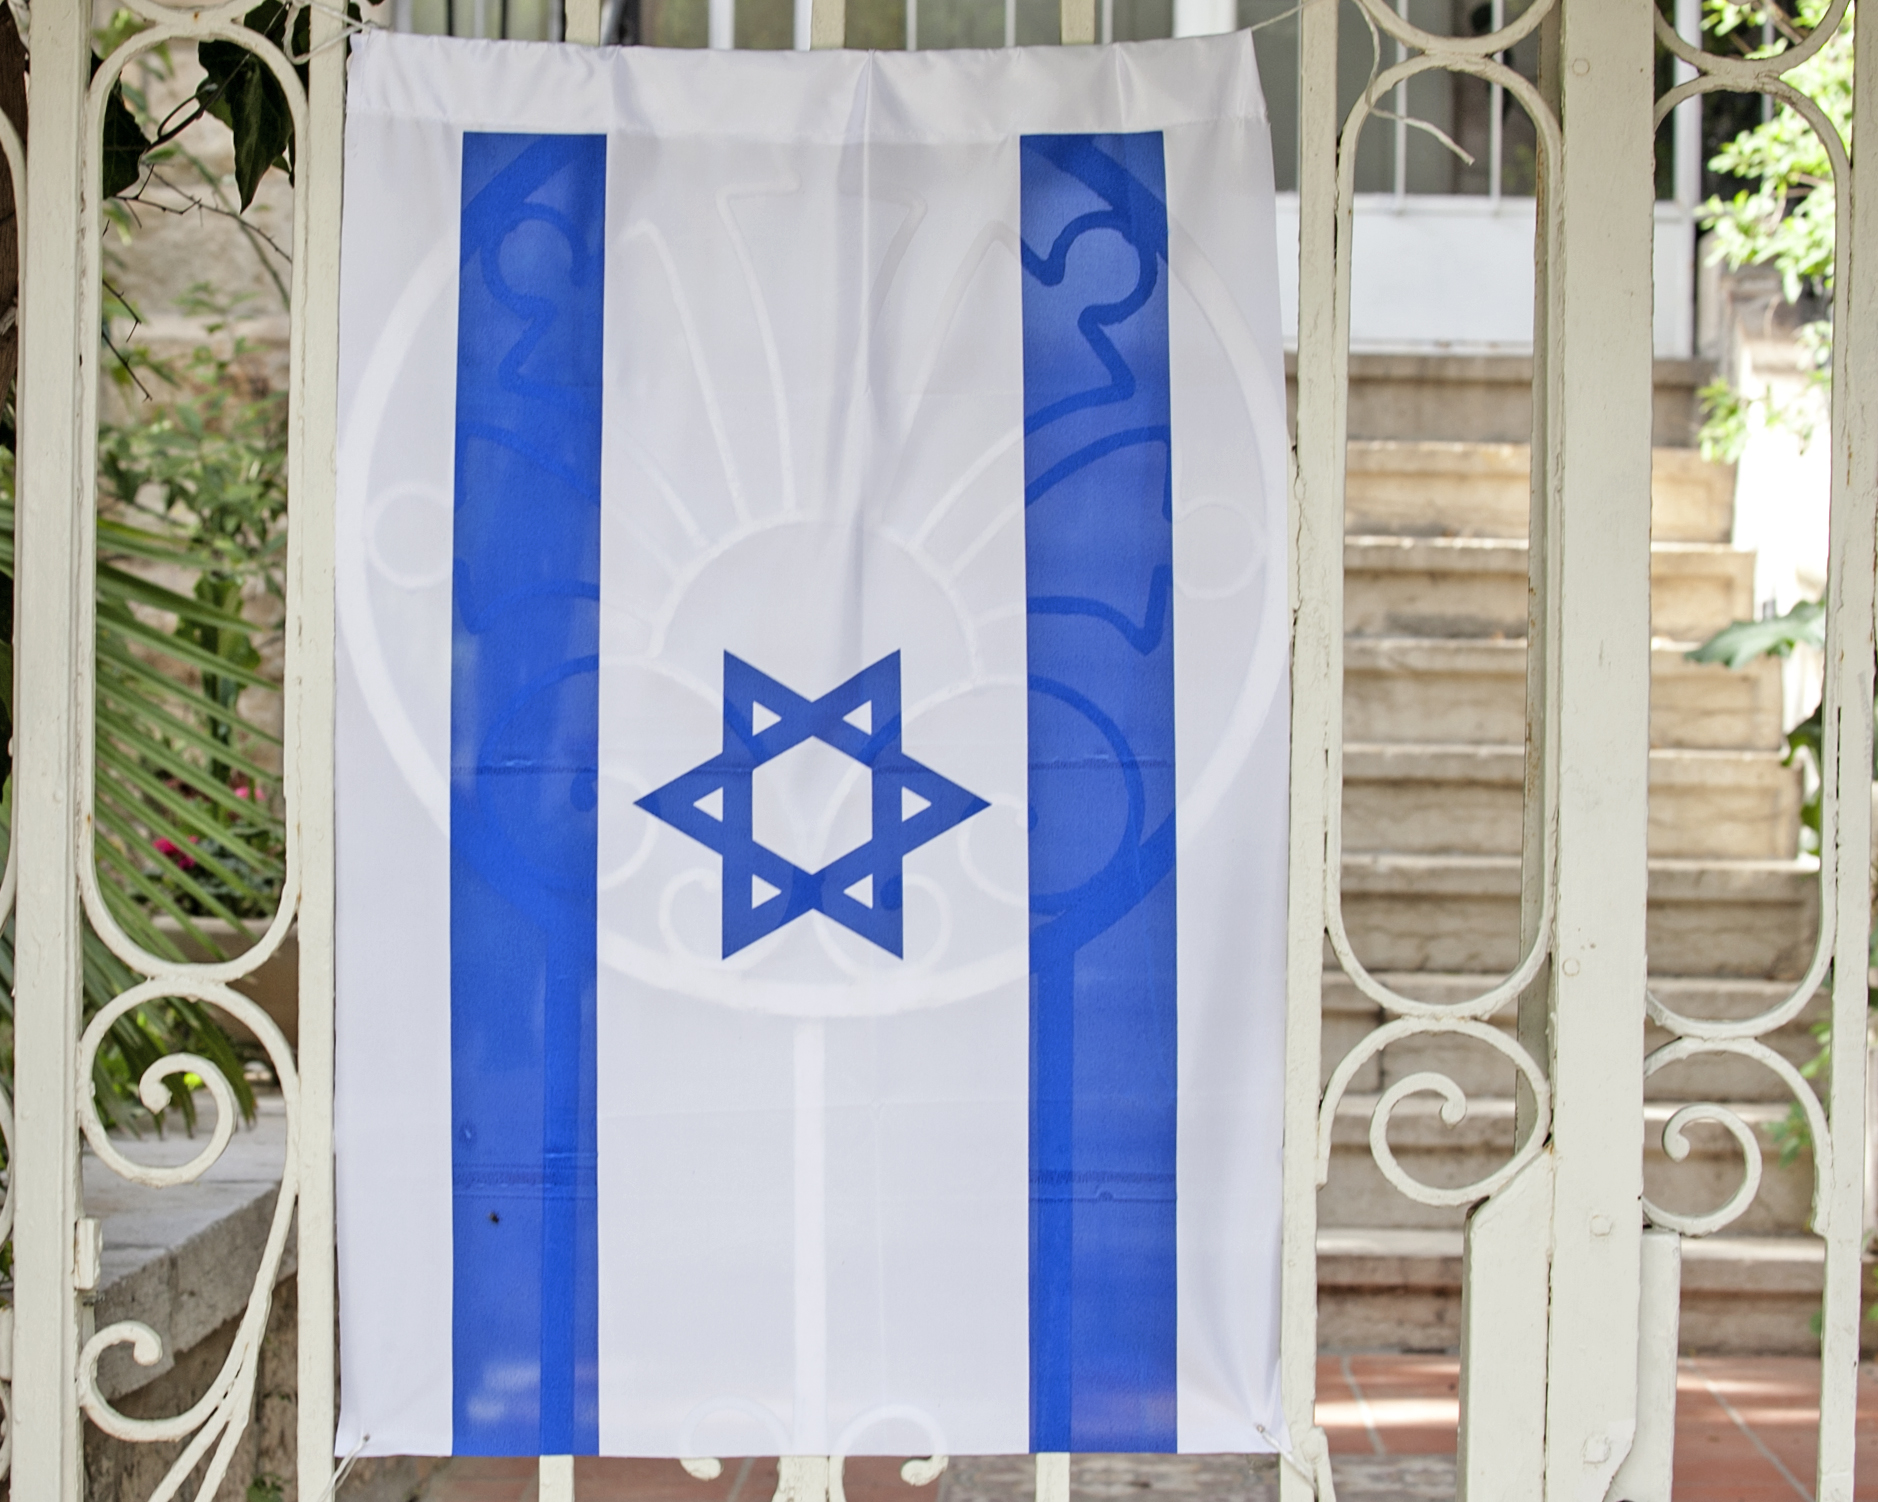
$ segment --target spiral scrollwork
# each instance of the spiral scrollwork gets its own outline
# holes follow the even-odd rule
[[[927,1456],[907,1460],[900,1468],[901,1479],[909,1485],[922,1486],[936,1480],[948,1466],[947,1447],[943,1433],[934,1417],[921,1408],[904,1404],[889,1404],[865,1411],[849,1423],[837,1438],[829,1467],[829,1502],[846,1502],[843,1480],[844,1461],[861,1435],[878,1424],[896,1421],[913,1425],[923,1431],[932,1453]]]
[[[138,1162],[124,1154],[105,1128],[94,1096],[87,1090],[80,1098],[80,1125],[87,1142],[100,1161],[125,1180],[155,1189],[197,1181],[221,1156],[232,1136],[239,1113],[233,1086],[213,1063],[194,1054],[172,1053],[151,1063],[139,1081],[140,1101],[154,1113],[170,1105],[171,1091],[166,1081],[184,1073],[200,1077],[216,1106],[216,1120],[205,1148],[184,1164],[164,1168]],[[297,1127],[298,1086],[291,1048],[278,1026],[258,1004],[225,985],[184,969],[151,979],[121,994],[94,1015],[81,1036],[78,1063],[79,1077],[88,1081],[98,1050],[114,1022],[145,1002],[172,997],[188,998],[212,1005],[236,1019],[257,1036],[279,1081],[287,1114],[288,1159],[291,1164],[293,1140]]]
[[[79,1076],[87,1079],[101,1041],[115,1021],[142,1003],[170,996],[185,996],[220,1008],[252,1031],[262,1044],[279,1081],[286,1113],[287,1138],[282,1180],[255,1281],[232,1347],[205,1393],[184,1413],[160,1419],[132,1418],[113,1407],[98,1385],[98,1365],[107,1350],[126,1345],[134,1362],[148,1368],[163,1359],[162,1337],[140,1321],[121,1321],[98,1331],[82,1349],[78,1374],[81,1407],[101,1430],[121,1440],[158,1443],[193,1436],[152,1496],[151,1502],[167,1502],[212,1446],[215,1451],[198,1496],[213,1495],[241,1437],[250,1411],[271,1298],[293,1216],[297,1186],[298,1079],[287,1039],[260,1006],[221,983],[179,971],[146,982],[120,995],[94,1016],[80,1039]],[[196,1181],[219,1159],[233,1132],[237,1108],[232,1086],[208,1060],[178,1052],[153,1062],[140,1081],[140,1098],[154,1112],[170,1103],[169,1079],[184,1071],[200,1076],[215,1102],[216,1120],[208,1145],[185,1164],[163,1169],[129,1159],[107,1133],[89,1092],[81,1097],[81,1130],[98,1158],[126,1180],[158,1188]]]
[[[949,1458],[942,1453],[926,1457],[918,1457],[906,1460],[900,1467],[901,1480],[910,1486],[923,1486],[937,1480],[949,1465]],[[828,1492],[829,1502],[846,1502],[843,1477],[846,1455],[836,1454],[829,1458]]]
[[[910,1423],[924,1431],[935,1453],[906,1460],[900,1468],[901,1479],[910,1486],[925,1486],[938,1479],[949,1464],[942,1433],[932,1415],[912,1405],[890,1404],[865,1411],[843,1429],[827,1459],[827,1493],[829,1502],[845,1502],[844,1464],[860,1435],[877,1424],[895,1420]],[[701,1419],[720,1412],[743,1412],[763,1422],[780,1444],[788,1442],[780,1424],[767,1409],[746,1400],[730,1399],[700,1406],[685,1420],[681,1443],[688,1446]],[[685,1457],[679,1462],[687,1474],[698,1480],[714,1480],[722,1475],[723,1463],[718,1457]]]
[[[1432,1186],[1419,1181],[1405,1171],[1386,1140],[1391,1116],[1403,1100],[1419,1093],[1441,1097],[1440,1119],[1455,1127],[1466,1117],[1468,1102],[1464,1091],[1448,1076],[1430,1071],[1416,1072],[1389,1086],[1370,1113],[1369,1134],[1370,1149],[1380,1171],[1396,1190],[1418,1203],[1446,1207],[1462,1206],[1490,1196],[1511,1179],[1543,1148],[1550,1122],[1550,1086],[1541,1068],[1517,1041],[1493,1025],[1463,1017],[1447,1019],[1419,1016],[1398,1019],[1372,1031],[1340,1061],[1325,1089],[1319,1117],[1317,1179],[1320,1186],[1328,1181],[1336,1111],[1357,1071],[1389,1045],[1409,1037],[1444,1034],[1468,1038],[1498,1052],[1513,1065],[1531,1090],[1536,1107],[1524,1138],[1506,1163],[1476,1182],[1456,1187]]]
[[[1827,611],[1822,698],[1819,928],[1804,975],[1774,1004],[1747,1018],[1702,1018],[1681,1013],[1647,990],[1644,998],[1648,1017],[1673,1037],[1644,1061],[1646,1079],[1674,1063],[1705,1056],[1732,1056],[1749,1060],[1777,1076],[1805,1119],[1813,1150],[1810,1228],[1822,1238],[1832,1234],[1835,1143],[1820,1098],[1798,1069],[1761,1039],[1797,1020],[1832,974],[1838,938],[1842,783],[1863,783],[1857,767],[1841,779],[1840,726],[1860,695],[1847,693],[1839,665],[1854,654],[1843,639],[1848,628],[1862,632],[1868,622],[1843,622],[1837,611]],[[1820,104],[1796,87],[1789,77],[1838,35],[1850,12],[1849,0],[1833,0],[1811,30],[1801,35],[1787,27],[1790,42],[1781,51],[1746,57],[1708,52],[1676,32],[1662,14],[1652,12],[1657,40],[1692,72],[1658,98],[1654,118],[1659,125],[1684,100],[1723,90],[1759,94],[1794,112],[1812,132],[1828,159],[1833,183],[1852,183],[1848,144]],[[1737,1222],[1755,1200],[1762,1182],[1765,1155],[1753,1128],[1728,1106],[1707,1101],[1681,1106],[1665,1122],[1661,1140],[1666,1157],[1679,1164],[1691,1153],[1688,1129],[1699,1122],[1719,1126],[1729,1134],[1741,1153],[1742,1177],[1723,1203],[1701,1214],[1672,1213],[1646,1197],[1642,1203],[1649,1222],[1689,1237],[1709,1236]],[[1861,504],[1835,484],[1832,500],[1832,574],[1827,595],[1839,601],[1846,567],[1869,568],[1869,559],[1849,559],[1840,539],[1849,503]],[[1834,454],[1847,454],[1845,339],[1832,346],[1832,445]],[[1841,235],[1834,249],[1834,323],[1849,328],[1847,304],[1849,237]]]
[[[1702,1056],[1726,1055],[1749,1059],[1776,1074],[1804,1113],[1813,1141],[1814,1181],[1810,1227],[1819,1236],[1829,1235],[1831,1203],[1827,1190],[1832,1181],[1833,1149],[1825,1114],[1813,1089],[1790,1061],[1757,1039],[1734,1037],[1715,1039],[1682,1037],[1652,1052],[1645,1062],[1645,1079],[1673,1064]],[[1643,1206],[1650,1223],[1692,1237],[1708,1236],[1729,1226],[1745,1212],[1759,1191],[1763,1170],[1763,1154],[1752,1128],[1728,1107],[1708,1101],[1683,1106],[1666,1121],[1662,1136],[1663,1150],[1673,1163],[1685,1161],[1691,1149],[1685,1129],[1700,1121],[1722,1126],[1733,1138],[1743,1153],[1743,1177],[1726,1203],[1707,1213],[1690,1215],[1667,1211],[1645,1197]]]
[[[120,1321],[99,1330],[82,1346],[76,1400],[97,1428],[119,1440],[141,1443],[186,1441],[151,1496],[151,1502],[169,1502],[207,1457],[198,1497],[213,1496],[222,1482],[252,1413],[261,1344],[297,1201],[301,1098],[293,1051],[279,1028],[260,1006],[230,987],[276,955],[298,911],[302,874],[300,842],[290,822],[279,900],[257,942],[240,955],[213,963],[184,964],[150,952],[132,940],[106,903],[96,862],[96,725],[86,714],[79,719],[79,886],[85,917],[109,950],[145,979],[96,1012],[80,1036],[77,1064],[80,1130],[99,1163],[129,1182],[159,1190],[198,1181],[223,1155],[240,1120],[235,1085],[204,1057],[185,1052],[168,1054],[146,1068],[137,1085],[141,1102],[154,1113],[170,1105],[176,1076],[196,1076],[214,1103],[214,1124],[203,1147],[182,1165],[161,1166],[140,1162],[106,1131],[90,1086],[91,1070],[106,1033],[125,1015],[146,1002],[181,997],[208,1004],[241,1024],[259,1040],[279,1086],[286,1119],[286,1156],[264,1248],[234,1341],[204,1393],[183,1412],[160,1418],[136,1418],[114,1407],[99,1384],[99,1366],[107,1352],[121,1347],[138,1366],[151,1367],[164,1360],[164,1337],[140,1321]],[[252,0],[230,0],[186,8],[151,0],[126,1],[150,25],[128,38],[95,68],[87,95],[88,169],[80,321],[95,326],[99,317],[102,128],[111,93],[125,67],[140,55],[167,45],[219,39],[251,53],[280,86],[298,140],[308,139],[308,101],[293,59],[241,22]],[[301,775],[298,737],[303,555],[301,529],[290,525],[287,536],[283,792],[289,808],[298,807]],[[290,508],[298,501],[304,457],[300,451],[305,365],[300,324],[294,320],[289,353],[288,473]],[[303,173],[294,183],[292,296],[295,308],[305,307],[309,216]],[[96,634],[95,603],[81,590],[79,703],[90,703]],[[81,510],[95,506],[97,455],[90,436],[80,449]],[[97,392],[92,383],[82,385],[79,431],[92,436],[97,430]],[[96,535],[81,528],[81,567],[88,575],[96,566]],[[0,895],[11,893],[10,873]]]
[[[1430,1002],[1407,996],[1382,981],[1359,960],[1345,921],[1337,856],[1342,848],[1342,726],[1332,717],[1329,764],[1325,923],[1331,949],[1356,989],[1392,1019],[1373,1030],[1337,1064],[1320,1104],[1317,1170],[1320,1185],[1328,1179],[1336,1112],[1357,1072],[1389,1045],[1412,1036],[1443,1035],[1472,1040],[1503,1055],[1526,1084],[1537,1107],[1507,1163],[1475,1182],[1454,1188],[1425,1184],[1409,1174],[1388,1144],[1392,1114],[1410,1095],[1437,1095],[1444,1124],[1458,1126],[1468,1111],[1467,1095],[1453,1079],[1437,1072],[1420,1071],[1392,1084],[1377,1100],[1368,1123],[1370,1152],[1385,1179],[1406,1197],[1429,1206],[1464,1206],[1494,1194],[1542,1150],[1550,1127],[1550,1089],[1543,1068],[1520,1044],[1488,1020],[1515,1000],[1538,978],[1551,956],[1556,902],[1557,759],[1559,678],[1556,652],[1542,659],[1538,797],[1543,801],[1536,852],[1538,912],[1520,959],[1504,977],[1474,997],[1458,1002]],[[1540,26],[1557,0],[1539,0],[1507,25],[1481,36],[1453,37],[1423,31],[1381,0],[1356,0],[1378,44],[1369,83],[1345,119],[1338,144],[1334,375],[1339,451],[1347,428],[1352,241],[1357,145],[1364,127],[1398,85],[1426,71],[1447,70],[1480,78],[1512,95],[1534,123],[1540,172],[1557,161],[1561,145],[1558,119],[1532,82],[1497,59]],[[1544,616],[1534,624],[1542,645],[1557,637],[1558,590],[1547,588]],[[1550,253],[1557,243],[1556,203],[1548,203],[1536,222],[1536,234]],[[1379,35],[1385,34],[1414,54],[1384,70]],[[1344,679],[1342,636],[1331,633],[1330,652],[1334,695]],[[1556,399],[1556,372],[1548,361],[1541,389],[1547,403]]]

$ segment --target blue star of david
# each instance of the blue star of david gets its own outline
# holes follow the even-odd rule
[[[722,748],[719,754],[636,801],[638,806],[722,856],[722,952],[726,958],[806,913],[817,911],[894,955],[903,956],[903,857],[989,806],[986,801],[908,756],[901,747],[900,656],[895,651],[816,700],[807,699],[728,652],[724,660]],[[753,772],[760,766],[813,737],[871,769],[872,839],[815,872],[806,871],[756,842],[753,833]]]

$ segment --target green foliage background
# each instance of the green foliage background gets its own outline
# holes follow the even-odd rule
[[[1739,133],[1710,160],[1712,169],[1747,181],[1730,197],[1713,196],[1698,210],[1698,222],[1713,233],[1713,256],[1730,268],[1767,264],[1779,271],[1786,299],[1793,303],[1809,290],[1828,301],[1833,287],[1837,196],[1827,149],[1800,114],[1782,102],[1764,123]],[[1780,403],[1769,395],[1740,393],[1724,376],[1702,390],[1705,418],[1700,442],[1707,457],[1731,461],[1742,454],[1754,418],[1810,439],[1816,401]],[[1704,25],[1719,47],[1730,45],[1749,56],[1777,55],[1790,49],[1823,18],[1829,0],[1801,0],[1793,17],[1773,6],[1740,4],[1733,0],[1705,0]],[[1853,136],[1853,57],[1855,12],[1849,8],[1840,26],[1817,53],[1784,77],[1817,105],[1851,151]],[[1801,328],[1802,347],[1811,363],[1815,395],[1829,389],[1832,331],[1828,319]],[[1776,33],[1772,43],[1756,45],[1765,23]]]
[[[278,736],[266,728],[265,698],[280,691],[264,660],[283,614],[287,403],[266,377],[266,360],[234,332],[233,310],[197,286],[180,309],[204,319],[208,343],[178,359],[159,358],[137,344],[109,351],[106,365],[130,416],[100,424],[98,442],[95,848],[101,889],[113,918],[142,948],[174,959],[212,957],[247,947],[275,910],[285,875]],[[179,139],[195,121],[217,120],[234,133],[235,197],[245,209],[267,170],[291,171],[293,133],[279,84],[250,53],[227,42],[204,42],[198,50],[205,78],[186,104],[157,119],[133,78],[114,88],[105,122],[105,185],[115,234],[133,239],[137,202],[161,172],[183,170],[215,211],[234,212],[221,178]],[[244,1114],[254,1111],[250,1066],[262,1062],[258,1048],[237,1043],[211,1007],[174,997],[141,1006],[117,1021],[96,1056],[93,1091],[106,1121],[139,1130],[152,1123],[135,1095],[142,1073],[164,1055],[185,1051],[205,1057],[229,1078]],[[14,559],[14,439],[9,408],[0,430],[0,702],[0,739],[11,744],[11,608]],[[141,980],[86,927],[82,956],[85,1017]],[[0,936],[0,1083],[12,1085],[12,920]],[[94,39],[100,59],[146,22],[122,11]],[[279,42],[286,10],[271,0],[248,15],[249,25]],[[11,755],[0,752],[0,851],[11,827]],[[193,1129],[195,1107],[187,1078],[171,1081],[176,1112]],[[107,313],[119,321],[137,314],[107,286]],[[165,50],[149,56],[158,77],[171,62]],[[262,256],[285,305],[286,285]]]

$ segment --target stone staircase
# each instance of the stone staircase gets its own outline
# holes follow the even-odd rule
[[[1400,992],[1432,1000],[1476,995],[1517,962],[1524,735],[1528,456],[1523,444],[1391,440],[1351,443],[1347,487],[1343,912],[1358,955]],[[1799,772],[1783,766],[1780,666],[1766,659],[1743,671],[1687,662],[1685,651],[1731,621],[1753,614],[1753,556],[1731,547],[1732,474],[1687,449],[1659,448],[1654,460],[1649,955],[1658,995],[1683,1012],[1716,1017],[1752,1016],[1784,995],[1809,962],[1818,915],[1814,862],[1797,854]],[[1451,1350],[1459,1345],[1461,1212],[1411,1203],[1386,1183],[1368,1151],[1368,1122],[1376,1096],[1410,1072],[1436,1067],[1467,1090],[1471,1109],[1458,1128],[1441,1123],[1433,1097],[1411,1097],[1396,1113],[1390,1142],[1407,1172],[1431,1184],[1455,1185],[1482,1177],[1513,1150],[1512,1070],[1486,1048],[1426,1036],[1391,1047],[1355,1081],[1337,1117],[1330,1179],[1320,1198],[1320,1336],[1327,1349]],[[1766,1171],[1756,1202],[1724,1235],[1685,1244],[1683,1344],[1691,1352],[1815,1352],[1821,1244],[1804,1232],[1813,1167],[1806,1153],[1783,1165],[1767,1132],[1785,1117],[1789,1100],[1774,1075],[1738,1058],[1677,1064],[1651,1080],[1645,1192],[1664,1207],[1689,1213],[1723,1204],[1741,1179],[1740,1153],[1720,1127],[1694,1128],[1690,1158],[1673,1165],[1661,1151],[1661,1125],[1682,1102],[1720,1100],[1760,1130]],[[1327,957],[1324,1020],[1324,1073],[1383,1018]],[[1824,997],[1767,1042],[1798,1064],[1812,1058]]]

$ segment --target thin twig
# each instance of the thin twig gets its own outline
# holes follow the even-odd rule
[[[266,231],[246,220],[241,213],[229,207],[218,182],[207,165],[185,150],[182,154],[199,175],[218,201],[211,204],[199,199],[153,170],[152,178],[183,197],[191,208],[223,217],[234,222],[247,239],[262,269],[276,289],[284,310],[291,312],[291,294],[286,284],[264,252],[263,246],[291,266],[291,256]],[[184,214],[188,209],[176,209],[151,202],[164,212]]]
[[[103,341],[107,349],[123,368],[125,372],[136,385],[146,401],[155,401],[154,394],[144,385],[128,356],[112,338],[107,320],[102,331]],[[106,278],[101,277],[101,288],[128,313],[133,323],[126,344],[134,338],[137,331],[143,324],[141,316],[124,295]]]

